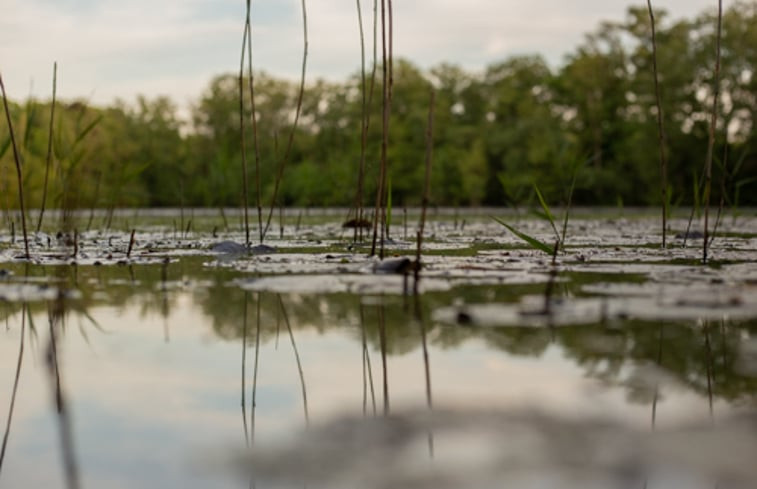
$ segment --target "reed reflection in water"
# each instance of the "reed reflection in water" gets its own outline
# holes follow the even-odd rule
[[[429,293],[409,302],[399,297],[252,293],[235,288],[226,278],[193,277],[177,266],[162,288],[161,267],[105,270],[82,267],[76,272],[81,298],[67,298],[62,314],[46,301],[6,305],[8,326],[0,343],[0,389],[11,394],[19,357],[19,332],[24,322],[52,326],[51,341],[28,342],[0,483],[9,487],[59,487],[68,475],[41,472],[35,468],[61,466],[60,440],[69,437],[80,487],[246,487],[224,465],[249,443],[264,457],[284,449],[304,432],[316,432],[340,419],[355,428],[355,416],[383,431],[383,416],[374,416],[376,403],[385,402],[389,424],[406,419],[432,419],[409,425],[422,441],[423,467],[442,467],[452,457],[449,421],[477,436],[476,413],[497,413],[486,421],[519,419],[522,408],[538,407],[552,424],[577,419],[589,421],[565,425],[594,434],[595,421],[610,415],[622,437],[649,431],[650,409],[656,414],[655,431],[663,433],[688,422],[710,420],[710,400],[719,425],[741,409],[739,400],[753,392],[755,380],[735,372],[740,342],[756,327],[751,323],[660,327],[638,322],[569,328],[495,328],[442,324],[428,318],[435,305],[450,298]],[[50,393],[54,401],[60,392],[71,432],[66,436]],[[275,341],[281,328],[290,340],[285,349]],[[382,400],[374,389],[380,367]],[[641,366],[657,364],[650,377]],[[646,376],[641,387],[633,372]],[[171,330],[170,342],[165,342],[165,330]]]

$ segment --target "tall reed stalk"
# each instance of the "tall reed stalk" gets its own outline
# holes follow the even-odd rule
[[[369,114],[368,109],[367,84],[365,68],[365,40],[362,15],[361,0],[356,0],[359,29],[361,53],[361,141],[357,188],[355,199],[355,211],[356,225],[354,229],[353,241],[357,242],[359,237],[362,242],[363,194],[363,188],[368,127]]]
[[[247,14],[248,18],[247,22],[249,26],[248,37],[248,78],[251,109],[251,116],[255,164],[256,206],[257,210],[259,238],[261,245],[263,241],[261,184],[260,173],[260,151],[258,135],[257,110],[255,99],[254,80],[254,74],[252,66],[252,26],[250,18],[251,10],[248,8]]]
[[[431,171],[433,156],[433,128],[435,104],[435,92],[432,87],[430,95],[428,118],[426,133],[425,175],[424,182],[424,186],[421,209],[421,215],[419,229],[417,234],[416,265],[414,269],[414,295],[418,294],[419,273],[421,266],[421,258],[422,244],[426,218],[426,213],[430,198],[430,187]]]
[[[8,125],[10,138],[13,152],[17,177],[19,201],[25,250],[25,258],[30,259],[29,247],[26,220],[23,192],[23,182],[21,158],[18,149],[15,138],[11,116],[4,84],[0,74],[0,89],[2,93],[4,108]]]
[[[247,0],[246,5],[246,18],[244,27],[242,45],[238,84],[239,82],[239,111],[240,133],[242,164],[242,202],[245,236],[245,244],[249,246],[250,240],[250,235],[248,209],[249,205],[248,192],[248,179],[247,162],[246,139],[245,114],[244,91],[245,91],[244,80],[245,56],[251,35],[250,15],[251,5],[251,0]]]
[[[301,5],[303,25],[303,52],[301,70],[301,75],[296,105],[295,116],[283,157],[280,161],[274,185],[273,193],[265,226],[262,231],[261,236],[261,244],[264,239],[270,225],[285,167],[290,157],[295,135],[302,109],[302,102],[303,102],[308,50],[308,29],[306,4],[305,0],[301,0]]]
[[[721,45],[722,31],[722,0],[718,0],[718,11],[716,41],[716,59],[713,86],[713,96],[706,161],[705,176],[704,205],[705,220],[703,242],[703,263],[707,263],[709,238],[708,233],[709,209],[711,189],[713,152],[717,119],[718,101],[720,85]]]
[[[384,250],[384,236],[386,215],[385,211],[386,197],[386,185],[388,168],[387,153],[389,133],[390,106],[391,100],[390,91],[391,77],[391,50],[387,51],[387,44],[391,45],[391,40],[387,41],[387,37],[391,38],[391,15],[390,13],[387,27],[387,1],[391,12],[391,0],[381,0],[382,65],[382,131],[381,154],[378,183],[376,197],[373,224],[373,232],[371,250],[371,255],[376,255],[379,221],[381,223],[380,250],[379,256],[383,260]]]
[[[41,206],[36,229],[36,233],[40,231],[45,210],[48,187],[50,169],[51,165],[53,144],[53,129],[56,100],[57,82],[57,62],[54,62],[53,71],[53,79],[52,98],[50,116],[48,135],[48,140],[45,173]]]
[[[667,174],[667,164],[665,154],[665,136],[663,122],[663,114],[660,91],[658,73],[656,32],[655,19],[653,10],[651,0],[647,0],[651,29],[652,53],[653,72],[655,93],[655,98],[657,110],[657,124],[661,183],[662,239],[662,248],[666,248],[666,236],[668,207]]]

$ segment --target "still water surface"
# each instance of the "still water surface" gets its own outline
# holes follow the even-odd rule
[[[612,487],[684,487],[753,487],[757,480],[753,467],[740,462],[732,443],[746,459],[757,455],[754,440],[734,437],[731,424],[745,420],[753,429],[757,386],[753,269],[748,258],[735,264],[750,269],[733,278],[739,289],[689,289],[640,273],[613,273],[611,258],[590,269],[581,258],[561,268],[550,287],[564,304],[583,304],[568,323],[534,318],[522,301],[544,296],[545,280],[524,280],[515,285],[484,273],[429,289],[419,296],[403,296],[397,288],[369,287],[386,279],[370,273],[356,274],[344,288],[326,280],[314,289],[307,276],[266,274],[284,282],[271,284],[250,268],[290,266],[299,254],[223,259],[202,252],[171,258],[169,264],[133,261],[121,266],[6,263],[0,307],[0,419],[7,419],[16,373],[22,330],[25,340],[14,410],[0,477],[0,487],[67,487],[67,479],[87,488],[402,487]],[[650,281],[675,295],[680,317],[620,311],[661,303],[661,298],[638,303]],[[453,256],[429,257],[429,276],[447,277]],[[319,260],[357,269],[367,264],[365,257],[321,255]],[[728,295],[716,304],[680,303],[680,297]],[[475,256],[497,257],[512,267],[518,254],[483,250]],[[534,260],[524,259],[509,275],[531,270]],[[468,273],[490,262],[458,265]],[[672,434],[672,439],[646,439],[651,434]],[[633,293],[617,294],[613,288],[631,288]]]

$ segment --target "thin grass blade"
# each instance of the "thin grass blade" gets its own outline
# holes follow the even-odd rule
[[[537,239],[531,236],[516,229],[510,225],[499,219],[493,216],[491,216],[494,220],[506,228],[515,235],[527,243],[533,248],[544,252],[549,255],[552,255],[554,248]]]
[[[557,239],[560,240],[560,234],[557,229],[554,218],[537,185],[535,183],[533,186],[543,211],[553,230]]]

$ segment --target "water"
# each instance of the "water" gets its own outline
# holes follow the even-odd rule
[[[712,267],[696,264],[699,248],[657,249],[654,220],[585,219],[572,222],[566,251],[555,266],[486,219],[471,219],[463,229],[443,215],[432,224],[418,296],[412,296],[413,277],[385,273],[329,219],[286,231],[284,239],[269,240],[278,252],[262,255],[211,253],[208,246],[226,239],[240,241],[239,232],[213,237],[209,231],[183,236],[156,226],[139,233],[128,258],[129,232],[80,233],[76,258],[69,247],[41,238],[33,245],[33,264],[14,259],[21,248],[4,234],[0,286],[0,420],[7,420],[23,327],[25,340],[14,410],[0,477],[1,487],[67,487],[67,479],[83,487],[320,487],[643,487],[752,487],[757,486],[755,420],[757,381],[757,241],[753,235],[734,235],[714,241]],[[539,236],[550,236],[543,223],[528,221],[518,225]],[[409,253],[414,245],[398,236],[389,253]],[[728,231],[755,230],[755,221],[744,217]]]

